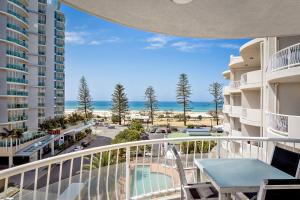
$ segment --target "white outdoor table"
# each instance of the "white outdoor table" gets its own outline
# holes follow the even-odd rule
[[[262,180],[267,179],[294,179],[294,177],[258,159],[205,159],[201,160],[199,159],[195,159],[195,164],[210,180],[219,193],[219,199],[224,199],[227,194],[233,194],[239,192],[258,192],[261,184]]]

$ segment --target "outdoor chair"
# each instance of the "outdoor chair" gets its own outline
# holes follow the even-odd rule
[[[181,198],[182,200],[185,195],[186,199],[191,199],[193,200],[196,199],[200,200],[204,199],[211,200],[217,200],[218,198],[218,193],[216,189],[214,188],[210,182],[194,183],[188,183],[186,178],[185,171],[187,169],[184,169],[182,164],[181,159],[175,146],[172,146],[171,150],[175,157],[177,167],[180,179],[181,185]]]
[[[299,199],[300,197],[300,179],[272,179],[268,180],[264,180],[261,185],[257,200],[290,200]]]
[[[300,162],[299,164],[300,158],[300,154],[289,150],[285,149],[278,145],[275,145],[270,165],[296,178],[299,178]],[[237,194],[236,195],[237,199],[244,200],[250,200],[257,199],[257,193],[239,193]]]

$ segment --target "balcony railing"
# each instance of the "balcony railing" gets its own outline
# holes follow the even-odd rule
[[[14,122],[27,120],[29,118],[25,115],[19,115],[21,116],[16,116],[8,117],[8,122]]]
[[[240,81],[233,81],[231,82],[230,83],[230,88],[233,89],[239,89],[240,87]]]
[[[298,65],[300,65],[300,43],[293,45],[281,50],[277,52],[270,58],[268,69],[273,72],[279,70],[286,69],[294,67]]]
[[[242,110],[241,106],[231,106],[231,109],[230,116],[239,118],[240,117],[242,113],[241,114]]]
[[[261,121],[261,109],[244,108],[242,108],[241,112],[241,116],[240,120],[242,123],[251,125],[255,126],[259,126]]]
[[[26,91],[12,90],[7,90],[7,95],[11,95],[22,96],[28,96],[28,92]]]
[[[20,109],[24,108],[28,108],[28,104],[26,103],[11,103],[13,104],[8,104],[8,109],[15,109],[22,108]]]
[[[28,56],[23,52],[8,50],[7,49],[7,54],[10,55],[18,57],[24,59],[28,60]]]
[[[14,3],[25,10],[27,13],[28,11],[28,10],[26,6],[19,0],[9,0],[9,1]]]
[[[22,46],[26,48],[28,48],[28,44],[24,41],[11,37],[8,36],[7,39],[9,41],[17,44]]]
[[[8,13],[14,16],[19,19],[24,23],[28,25],[28,21],[27,21],[26,17],[24,17],[12,10],[8,9],[7,12]]]
[[[267,113],[268,125],[268,129],[275,133],[286,136],[293,137],[297,137],[297,136],[299,133],[300,116],[291,115],[287,115],[274,113]]]
[[[265,162],[269,162],[271,154],[269,150],[274,145],[279,142],[294,148],[300,143],[300,140],[283,138],[266,138],[246,137],[242,138],[228,137],[188,137],[186,138],[162,139],[141,141],[103,146],[53,157],[0,171],[0,180],[3,185],[3,192],[4,198],[9,197],[10,191],[15,190],[14,199],[64,199],[66,194],[71,192],[74,199],[88,198],[86,199],[142,199],[154,197],[159,197],[168,195],[180,190],[180,182],[174,158],[172,154],[168,149],[171,145],[175,145],[180,153],[182,163],[185,168],[195,168],[194,159],[217,158],[250,158],[259,159]],[[189,182],[195,182],[199,176],[200,171],[194,171],[186,175]],[[240,151],[235,153],[230,150],[232,146],[238,143],[240,144]]]
[[[27,33],[26,29],[24,29],[16,25],[8,23],[7,26],[7,28],[9,28],[19,32],[27,36],[28,36],[28,31]]]
[[[11,82],[18,83],[28,84],[28,80],[27,80],[23,78],[17,78],[11,77],[7,77],[7,82]]]
[[[28,72],[28,68],[25,67],[21,65],[13,64],[8,64],[7,63],[6,68],[20,70],[21,71]]]
[[[284,115],[272,113],[268,113],[268,124],[269,128],[276,132],[280,133],[284,135],[288,135],[288,125],[289,127],[288,120],[288,115]]]

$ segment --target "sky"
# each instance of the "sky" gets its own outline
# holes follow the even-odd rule
[[[79,79],[84,75],[87,80],[93,100],[110,100],[116,83],[120,83],[124,85],[127,96],[130,101],[141,101],[145,100],[144,93],[148,86],[154,86],[158,101],[176,101],[176,86],[180,73],[187,73],[192,90],[191,101],[211,101],[211,96],[208,91],[209,84],[216,81],[225,85],[229,83],[223,79],[222,72],[228,69],[230,55],[238,55],[240,46],[250,39],[241,39],[235,40],[187,38],[153,33],[140,30],[109,22],[66,6],[62,6],[62,10],[65,14],[66,18],[66,51],[65,55],[66,93],[66,100],[77,100],[79,83]]]

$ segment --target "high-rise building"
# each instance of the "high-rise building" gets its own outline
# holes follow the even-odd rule
[[[2,138],[0,146],[5,147],[11,147],[10,151],[1,151],[0,156],[8,158],[10,163],[15,152],[19,149],[31,143],[38,137],[43,135],[37,133],[38,126],[44,119],[62,115],[64,112],[64,26],[65,20],[64,15],[59,9],[59,5],[56,1],[38,0],[1,0],[0,5],[0,106],[0,132],[5,132],[15,129],[23,129],[23,139],[11,138]]]
[[[300,36],[290,36],[288,37],[273,37],[253,39],[240,47],[240,56],[230,56],[229,70],[223,72],[224,78],[229,80],[229,85],[224,87],[224,105],[223,109],[224,117],[224,130],[229,136],[262,137],[299,138],[298,128],[300,121],[300,73],[299,69],[300,57]],[[242,150],[242,148],[247,149],[239,144],[234,146],[233,150],[237,152]]]

